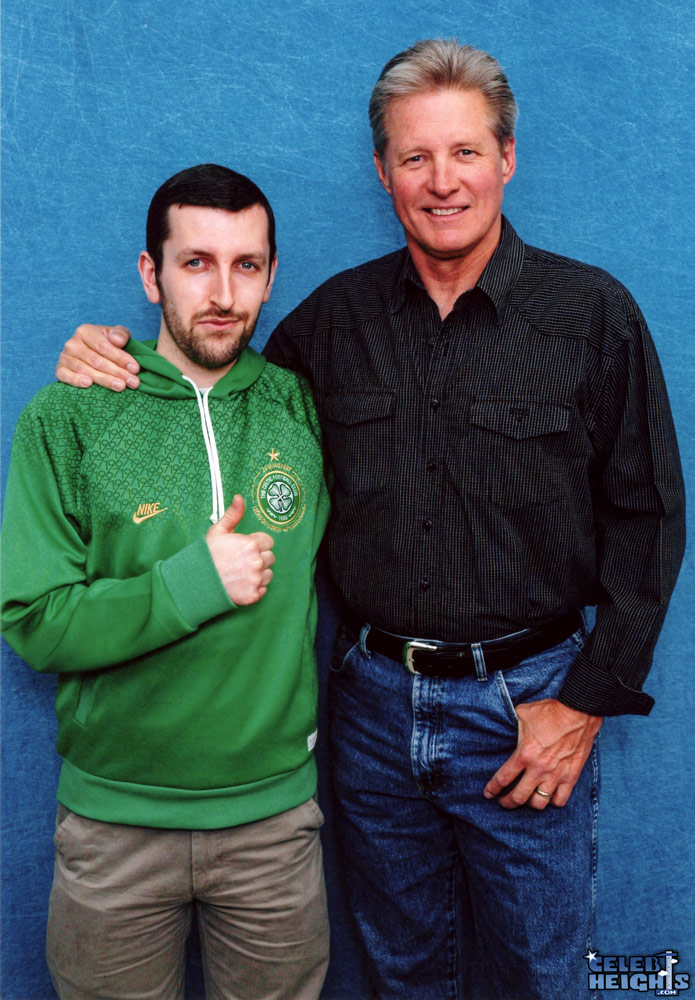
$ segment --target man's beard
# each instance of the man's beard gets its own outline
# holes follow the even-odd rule
[[[183,354],[192,362],[201,367],[212,370],[232,365],[237,360],[252,338],[256,323],[255,319],[251,322],[247,314],[229,313],[212,309],[193,315],[190,326],[186,326],[180,315],[160,291],[162,315],[171,337]],[[194,329],[196,322],[212,318],[227,318],[245,321],[239,335],[228,332],[201,334],[196,334]]]

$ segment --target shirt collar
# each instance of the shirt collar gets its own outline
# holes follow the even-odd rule
[[[502,215],[502,229],[499,243],[475,286],[491,301],[499,317],[501,314],[509,294],[517,280],[523,263],[524,251],[524,244],[506,218]],[[390,306],[392,312],[398,312],[405,304],[408,286],[414,285],[424,290],[424,286],[407,249],[402,250],[403,257],[401,265],[397,270]]]
[[[413,285],[424,289],[420,278],[407,248],[400,250],[401,260],[400,264],[395,271],[395,279],[390,299],[390,310],[392,314],[401,310],[405,304],[408,287]]]
[[[502,215],[502,231],[499,243],[477,283],[477,287],[486,294],[493,304],[500,317],[508,297],[518,278],[523,264],[524,254],[524,244],[506,218]]]

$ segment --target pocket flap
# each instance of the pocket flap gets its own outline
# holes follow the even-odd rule
[[[338,423],[349,425],[357,424],[390,416],[395,408],[395,394],[392,390],[353,390],[327,395],[325,401],[325,413],[328,418]]]
[[[569,418],[569,406],[560,404],[519,400],[481,399],[474,402],[471,409],[471,424],[514,438],[520,439],[562,432],[568,430]]]

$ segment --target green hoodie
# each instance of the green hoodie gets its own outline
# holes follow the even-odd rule
[[[59,721],[58,752],[64,757],[57,798],[72,811],[103,821],[172,828],[207,829],[240,824],[273,815],[303,802],[315,792],[316,672],[313,646],[316,620],[314,577],[316,554],[329,512],[318,423],[310,391],[303,378],[268,363],[250,348],[215,386],[201,392],[148,344],[131,343],[142,369],[140,390],[118,394],[97,388],[86,391],[55,383],[40,391],[25,409],[17,426],[6,496],[3,542],[3,631],[10,644],[38,671],[59,673],[56,708]],[[237,493],[243,496],[247,507],[237,532],[265,531],[274,538],[274,577],[263,599],[251,606],[235,608],[225,592],[203,537]]]

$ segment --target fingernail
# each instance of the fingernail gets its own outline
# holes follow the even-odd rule
[[[483,794],[485,798],[490,799],[494,797],[492,793],[488,790],[484,790]]]
[[[126,383],[131,389],[135,389],[139,386],[139,381],[137,378],[129,377],[126,379]]]
[[[127,370],[133,374],[137,374],[138,370],[139,370],[137,366],[138,365],[132,364],[128,364],[127,366]]]
[[[117,379],[112,382],[112,389],[115,391],[122,391],[126,387],[125,382],[119,379]]]
[[[81,387],[88,387],[92,384],[90,379],[85,376],[80,378],[79,383]]]

